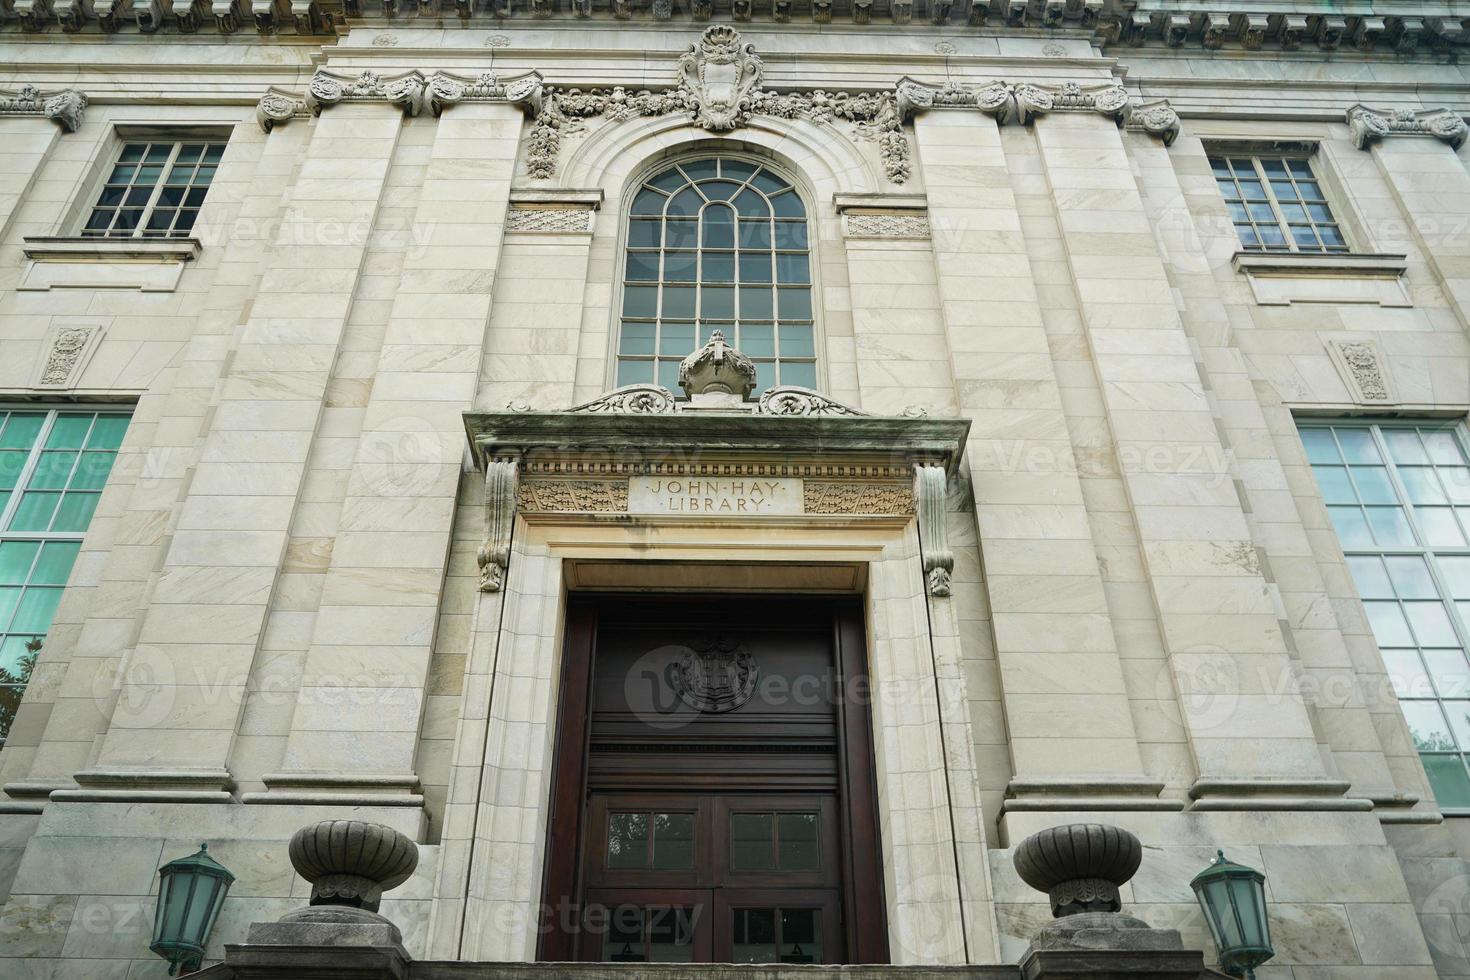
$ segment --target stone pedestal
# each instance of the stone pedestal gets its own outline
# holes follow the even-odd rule
[[[1204,976],[1203,954],[1197,950],[1185,950],[1178,930],[1153,928],[1141,920],[1114,911],[1076,914],[1055,920],[1039,931],[1020,960],[1019,966],[1024,980],[1058,980],[1062,978],[1087,978],[1091,980],[1123,980],[1127,978],[1154,978],[1158,980],[1196,980]]]

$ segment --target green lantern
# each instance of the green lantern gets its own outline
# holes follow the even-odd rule
[[[199,852],[170,862],[159,870],[160,879],[153,941],[149,949],[168,960],[170,976],[196,971],[202,962],[207,941],[235,876],[207,854],[207,845],[201,843]]]
[[[1270,940],[1264,888],[1265,877],[1256,870],[1227,860],[1221,851],[1217,851],[1217,858],[1191,881],[1191,886],[1203,911],[1225,971],[1233,976],[1254,977],[1254,969],[1276,955]]]

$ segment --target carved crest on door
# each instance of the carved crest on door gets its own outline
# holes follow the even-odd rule
[[[709,635],[690,642],[688,650],[670,665],[670,680],[679,697],[689,706],[702,712],[721,713],[733,710],[748,702],[753,695],[759,671],[758,663],[752,654],[736,640],[724,635]]]

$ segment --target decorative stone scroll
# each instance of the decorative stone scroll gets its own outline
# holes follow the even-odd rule
[[[760,396],[756,411],[761,414],[784,416],[860,416],[867,414],[827,397],[813,390],[796,386],[777,386],[767,390]]]
[[[1417,110],[1408,109],[1378,110],[1359,104],[1347,109],[1346,118],[1354,144],[1361,150],[1368,150],[1373,143],[1390,136],[1402,135],[1431,137],[1439,139],[1457,150],[1465,143],[1470,130],[1463,118],[1448,108]]]
[[[1382,355],[1375,341],[1367,339],[1330,339],[1325,342],[1331,359],[1356,403],[1385,405],[1397,402]]]
[[[275,126],[295,118],[308,116],[310,112],[304,99],[274,87],[270,87],[257,103],[256,120],[263,132],[270,133]]]
[[[491,592],[501,591],[509,562],[511,536],[518,499],[518,461],[514,459],[487,460],[485,482],[486,536],[477,553],[477,561],[480,571],[480,587],[482,591]]]
[[[915,464],[914,494],[917,504],[921,550],[928,591],[934,597],[948,597],[951,590],[951,578],[955,557],[949,545],[945,509],[948,487],[947,474],[943,466],[928,464]]]
[[[654,414],[673,414],[676,406],[675,396],[667,389],[653,384],[634,384],[621,387],[568,410],[573,413]]]
[[[959,108],[972,107],[995,118],[999,125],[1015,123],[1024,125],[1049,112],[1095,112],[1111,118],[1121,126],[1131,113],[1131,104],[1126,92],[1119,84],[1109,83],[1085,87],[1075,82],[1066,82],[1059,86],[1041,86],[1028,83],[1012,84],[997,80],[977,88],[967,88],[952,84],[942,88],[936,88],[906,77],[898,83],[897,104],[901,118],[906,121],[919,111],[932,108]]]
[[[1159,99],[1139,103],[1135,105],[1127,123],[1129,129],[1141,131],[1161,139],[1165,146],[1171,146],[1179,134],[1181,127],[1180,118],[1167,100]]]
[[[84,94],[74,88],[47,93],[28,83],[17,90],[0,90],[0,116],[15,115],[45,116],[55,122],[66,132],[75,132],[82,123],[87,100]]]
[[[550,179],[556,175],[562,138],[588,119],[603,118],[613,122],[685,112],[693,124],[714,132],[727,132],[747,124],[752,115],[804,120],[827,126],[838,120],[854,123],[860,138],[876,142],[889,181],[904,183],[911,174],[908,139],[903,133],[894,92],[773,92],[762,88],[763,65],[752,44],[744,42],[738,32],[725,24],[711,27],[679,59],[676,87],[662,90],[632,90],[622,87],[588,89],[547,87],[530,139],[527,166],[532,179]]]

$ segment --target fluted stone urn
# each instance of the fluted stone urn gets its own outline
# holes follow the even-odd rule
[[[377,912],[383,892],[401,885],[410,878],[418,863],[417,845],[405,835],[384,825],[352,820],[328,820],[299,829],[290,841],[289,854],[293,866],[302,877],[312,883],[311,906],[343,906]]]
[[[1046,829],[1025,839],[1014,851],[1013,861],[1018,874],[1032,888],[1048,893],[1054,918],[1087,912],[1118,912],[1121,908],[1119,888],[1137,872],[1142,858],[1142,848],[1138,837],[1120,828],[1098,824],[1073,824]]]
[[[1202,952],[1185,950],[1178,930],[1153,928],[1144,921],[1122,913],[1119,888],[1133,877],[1142,862],[1142,847],[1138,837],[1121,828],[1099,824],[1074,824],[1049,828],[1024,839],[1013,852],[1013,864],[1025,883],[1048,895],[1054,919],[1036,933],[1018,965],[1024,980],[1150,978],[1161,980],[1197,980],[1203,965]]]
[[[741,351],[727,344],[722,331],[716,329],[706,344],[686,357],[679,365],[679,383],[693,402],[727,400],[739,403],[748,399],[757,382],[757,373],[753,361]]]
[[[408,881],[418,863],[417,844],[392,827],[363,821],[327,820],[304,827],[293,835],[288,848],[294,870],[313,885],[309,906],[289,912],[278,921],[251,924],[247,943],[263,945],[400,947],[403,938],[397,926],[378,913],[383,893]]]

